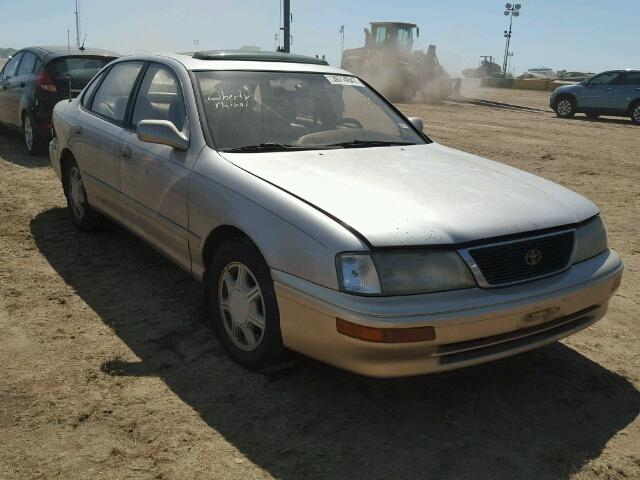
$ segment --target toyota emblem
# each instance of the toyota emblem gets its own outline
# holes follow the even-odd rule
[[[531,249],[526,253],[524,258],[527,265],[532,267],[540,263],[542,256],[540,250],[536,249]]]

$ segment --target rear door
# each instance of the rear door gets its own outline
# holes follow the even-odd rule
[[[618,113],[625,114],[629,111],[630,106],[638,99],[640,99],[640,72],[629,71],[621,73],[621,79],[620,84],[613,87],[610,102],[610,107],[618,112]]]
[[[169,146],[142,142],[136,136],[137,123],[143,120],[164,120],[172,122],[178,131],[188,132],[185,104],[180,82],[171,67],[157,63],[151,63],[141,82],[133,110],[130,129],[123,132],[121,164],[122,195],[124,223],[139,235],[150,242],[185,269],[191,269],[188,245],[187,191],[190,171],[189,152],[177,150]]]
[[[29,95],[33,96],[34,80],[34,70],[38,61],[37,56],[30,52],[24,52],[17,71],[15,77],[9,80],[8,112],[9,116],[9,123],[18,126],[22,126],[22,111],[29,106],[25,103],[28,99]]]
[[[72,141],[72,150],[76,156],[82,175],[89,202],[97,208],[117,219],[122,219],[120,197],[121,182],[120,145],[131,93],[145,62],[137,61],[118,62],[98,79],[96,87],[90,86],[87,91],[88,97],[82,96],[82,107],[71,128]]]
[[[590,109],[605,110],[609,108],[610,104],[610,98],[613,86],[619,81],[620,72],[606,72],[594,77],[587,82],[581,92],[577,100],[579,109]]]
[[[23,55],[23,53],[21,52],[13,56],[5,66],[0,77],[0,122],[7,124],[16,125],[15,117],[15,109],[13,95],[13,86],[15,77],[18,72],[18,68]]]

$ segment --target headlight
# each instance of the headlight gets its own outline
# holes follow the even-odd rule
[[[342,290],[353,293],[372,294],[381,294],[380,284],[376,269],[371,258],[368,254],[343,254],[338,256],[338,274]]]
[[[591,222],[577,228],[575,238],[575,248],[572,262],[577,263],[596,256],[607,250],[608,246],[606,227],[600,216],[596,216]]]
[[[456,252],[433,251],[419,252],[389,252],[366,254],[343,254],[338,256],[338,268],[341,286],[342,290],[352,293],[369,294],[397,295],[427,293],[475,287],[476,283],[471,273],[464,262]]]

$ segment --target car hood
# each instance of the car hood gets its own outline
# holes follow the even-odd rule
[[[598,213],[597,207],[585,198],[555,183],[503,164],[432,143],[426,145],[314,151],[256,153],[223,153],[225,158],[239,167],[306,201],[356,230],[374,247],[448,244],[459,243],[577,223]]]

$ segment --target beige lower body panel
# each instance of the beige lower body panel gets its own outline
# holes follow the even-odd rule
[[[450,311],[443,315],[433,314],[399,319],[403,325],[435,327],[436,337],[434,341],[397,344],[386,344],[362,341],[337,333],[336,318],[370,326],[377,321],[374,316],[354,312],[317,299],[276,282],[276,293],[278,301],[283,342],[290,349],[335,366],[368,376],[383,377],[410,376],[445,371],[494,360],[536,348],[554,342],[585,328],[603,317],[621,274],[621,269],[590,283],[586,286],[522,301],[477,308],[452,315]],[[479,341],[482,345],[464,353],[457,351],[470,349],[459,342]]]

